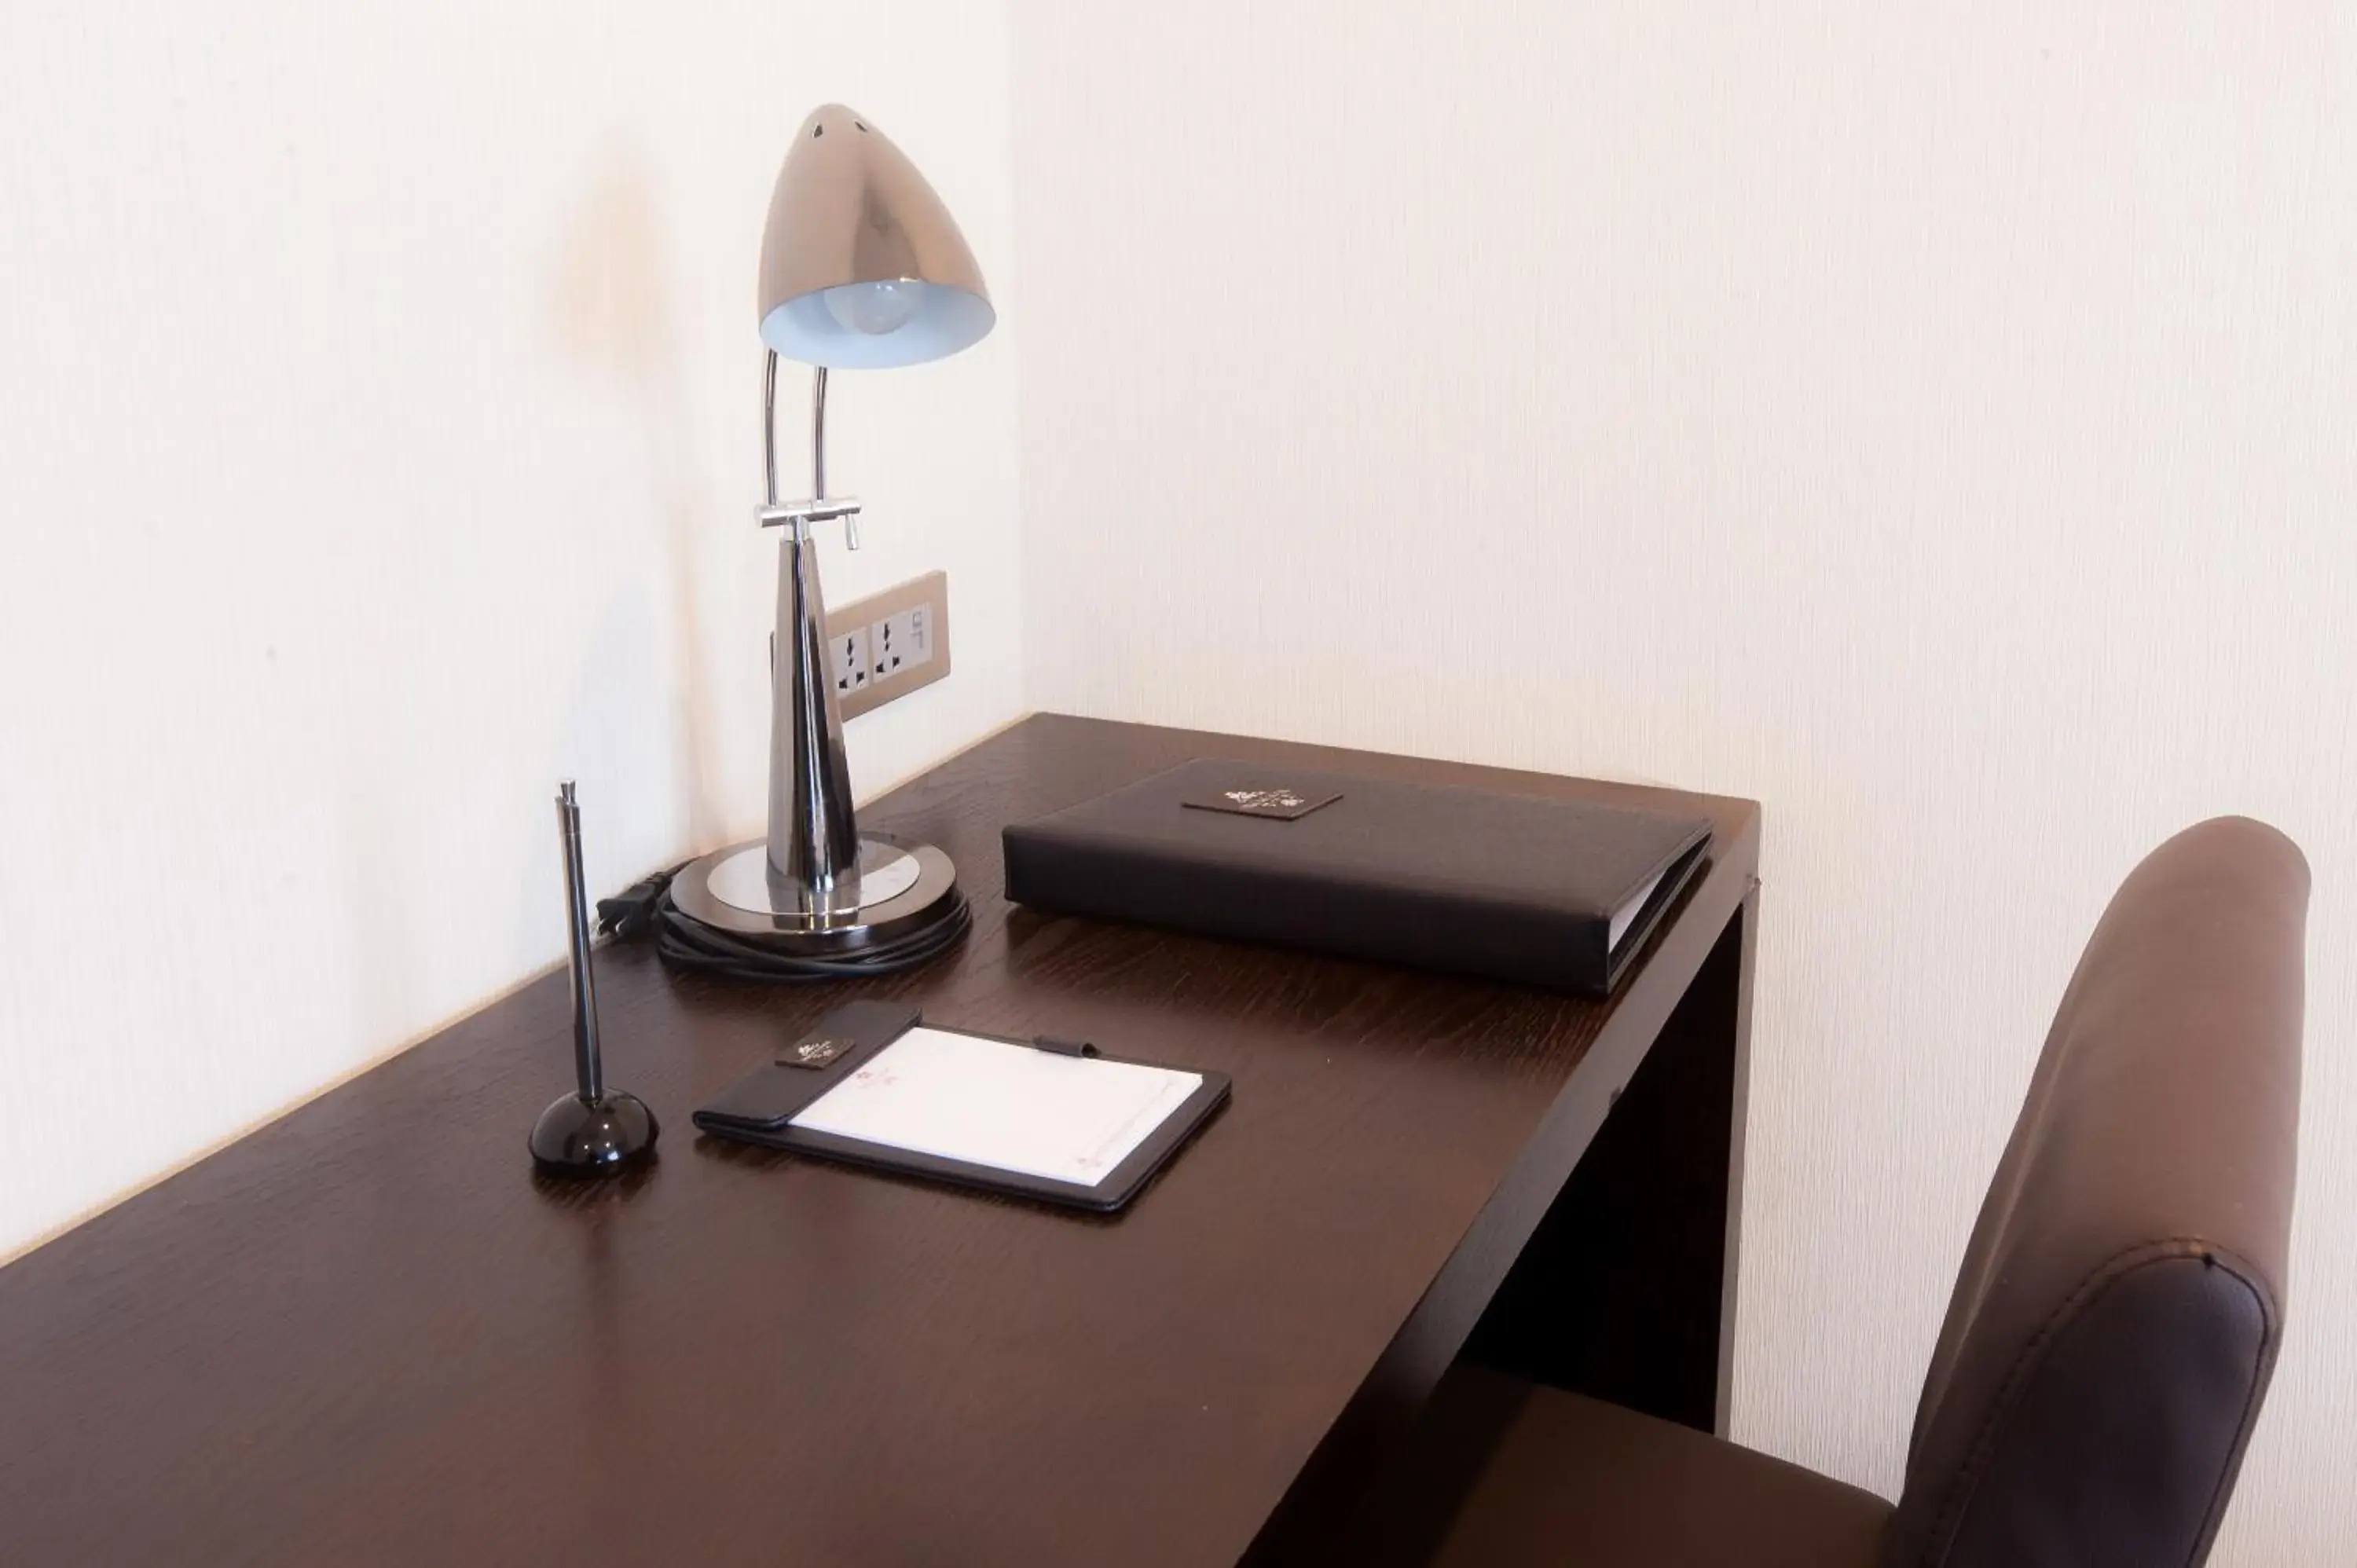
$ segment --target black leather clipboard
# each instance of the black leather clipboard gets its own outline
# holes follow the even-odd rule
[[[733,1085],[691,1118],[699,1130],[717,1137],[1098,1212],[1124,1208],[1229,1098],[1229,1077],[1190,1068],[1203,1081],[1138,1147],[1093,1187],[925,1154],[790,1125],[791,1119],[920,1021],[920,1011],[903,1004],[862,1000],[842,1004],[782,1049],[772,1061]],[[1132,1058],[1101,1058],[1093,1047],[1076,1045],[1062,1047],[1067,1053],[1116,1061]],[[1031,1040],[976,1035],[1032,1048],[1054,1048]]]

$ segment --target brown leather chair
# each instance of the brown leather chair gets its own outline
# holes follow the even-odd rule
[[[2128,877],[2099,923],[2062,1002],[1969,1243],[1920,1403],[1899,1505],[1699,1433],[1566,1392],[1517,1390],[1519,1406],[1434,1559],[1443,1568],[1521,1564],[1861,1568],[2180,1568],[2207,1557],[2280,1346],[2287,1230],[2293,1205],[2308,872],[2299,850],[2276,830],[2245,819],[2216,819],[2164,843]]]

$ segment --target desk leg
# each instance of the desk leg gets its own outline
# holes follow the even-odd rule
[[[1466,1347],[1466,1359],[1533,1380],[1577,1391],[1724,1436],[1728,1416],[1741,1202],[1742,1145],[1758,893],[1756,886],[1732,918],[1501,1287]]]
[[[1729,1402],[1757,896],[1756,885],[1728,922],[1462,1347],[1461,1359],[1510,1376],[1450,1375],[1431,1394],[1373,1486],[1355,1487],[1339,1517],[1330,1487],[1298,1484],[1245,1556],[1246,1568],[1346,1561],[1361,1568],[1405,1568],[1425,1562],[1516,1408],[1515,1379],[1571,1389],[1725,1435]]]

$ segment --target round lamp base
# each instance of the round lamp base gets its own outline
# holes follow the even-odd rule
[[[716,852],[683,867],[670,884],[673,905],[687,919],[769,950],[802,958],[847,958],[875,948],[919,939],[929,929],[959,917],[963,907],[955,896],[955,870],[947,854],[934,846],[873,832],[862,834],[857,872],[815,907],[805,901],[797,888],[770,875],[766,843],[759,841]]]
[[[651,1152],[659,1133],[658,1122],[644,1102],[628,1092],[610,1091],[595,1102],[569,1093],[553,1103],[539,1116],[528,1141],[538,1167],[554,1176],[600,1176],[619,1174],[640,1163]]]

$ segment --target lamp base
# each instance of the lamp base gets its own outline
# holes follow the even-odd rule
[[[916,939],[930,929],[957,918],[963,906],[955,897],[955,870],[948,856],[936,847],[880,833],[861,833],[857,875],[845,879],[832,897],[814,906],[804,901],[800,889],[770,875],[765,840],[729,847],[694,861],[673,876],[670,890],[673,905],[687,919],[779,953],[818,958],[847,957],[877,946]]]
[[[596,1102],[570,1093],[552,1103],[537,1119],[528,1143],[536,1165],[549,1174],[570,1176],[601,1176],[616,1175],[640,1163],[651,1153],[660,1130],[654,1115],[636,1095],[611,1090]]]

